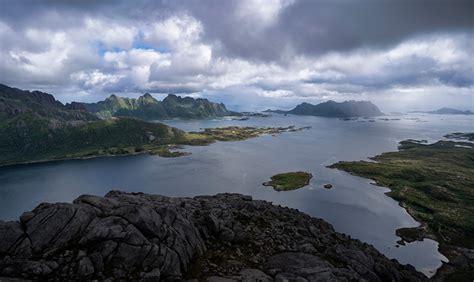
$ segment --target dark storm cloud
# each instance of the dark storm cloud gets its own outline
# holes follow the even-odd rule
[[[267,60],[279,59],[287,47],[299,54],[318,54],[330,51],[343,51],[365,46],[374,47],[385,47],[420,34],[465,30],[472,33],[473,23],[474,0],[403,0],[399,1],[383,0],[364,0],[360,1],[338,0],[297,0],[282,10],[274,24],[256,31],[256,24],[246,24],[243,18],[235,17],[235,10],[240,1],[219,1],[215,0],[201,1],[165,1],[118,1],[108,0],[104,1],[82,0],[65,1],[57,0],[37,1],[33,0],[19,1],[1,0],[1,19],[21,28],[26,25],[46,25],[51,28],[60,28],[70,24],[76,24],[85,15],[107,17],[115,21],[128,21],[132,19],[142,21],[152,21],[168,15],[187,12],[204,24],[205,40],[220,42],[226,55]],[[55,12],[60,19],[38,21],[37,14]],[[60,20],[62,25],[58,26],[56,20]]]
[[[473,23],[473,1],[454,1],[440,0],[428,1],[424,0],[400,1],[370,0],[366,1],[300,1],[289,7],[282,14],[278,25],[273,28],[280,33],[289,36],[285,40],[290,40],[300,52],[322,52],[330,50],[346,50],[362,46],[387,46],[416,35],[436,32],[457,31],[461,30],[472,31]]]

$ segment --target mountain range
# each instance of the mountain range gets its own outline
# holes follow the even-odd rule
[[[464,111],[456,109],[445,107],[444,107],[437,110],[431,111],[414,111],[411,113],[421,113],[436,114],[440,114],[459,115],[474,115],[474,112],[473,112],[469,110]]]
[[[351,117],[364,117],[379,116],[383,114],[376,105],[373,104],[369,101],[345,101],[340,103],[330,100],[322,103],[315,105],[308,103],[304,103],[300,104],[293,109],[288,111],[278,110],[267,110],[267,112],[271,112],[283,114],[306,115],[329,117],[336,117],[340,118]]]
[[[147,93],[137,98],[126,98],[115,95],[112,95],[104,100],[96,103],[82,103],[74,102],[65,106],[71,109],[82,109],[95,114],[101,118],[119,117],[120,116],[134,117],[146,120],[151,120],[171,118],[200,118],[219,117],[231,115],[239,115],[237,113],[227,110],[224,104],[211,102],[206,99],[186,97],[185,98],[170,94],[161,101],[156,100],[151,94]]]

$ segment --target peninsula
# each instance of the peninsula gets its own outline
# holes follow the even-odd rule
[[[339,162],[329,167],[344,170],[353,174],[375,180],[377,184],[392,189],[386,194],[399,202],[414,218],[422,223],[422,227],[412,228],[405,228],[397,230],[397,234],[407,241],[420,240],[425,237],[434,239],[440,242],[440,251],[449,258],[451,263],[444,265],[441,272],[446,271],[456,278],[473,276],[474,272],[472,268],[474,247],[474,144],[465,142],[441,141],[431,144],[426,144],[412,140],[400,141],[399,151],[386,153],[371,158],[374,162],[359,161],[355,162]]]

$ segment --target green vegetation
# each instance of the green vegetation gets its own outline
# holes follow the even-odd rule
[[[86,122],[84,121],[72,123],[52,119],[40,118],[32,114],[23,114],[0,124],[0,165],[6,165],[42,161],[81,158],[149,153],[167,157],[176,157],[185,155],[189,153],[173,150],[181,148],[177,145],[207,145],[217,141],[237,141],[255,137],[265,134],[276,134],[282,132],[301,130],[293,127],[283,128],[272,128],[232,127],[206,129],[201,132],[187,133],[178,129],[170,127],[160,123],[152,123],[133,118],[116,118],[104,120]]]
[[[429,145],[411,141],[403,141],[399,147],[400,151],[386,153],[372,158],[377,162],[341,162],[331,165],[330,167],[344,170],[356,175],[373,179],[380,185],[385,186],[392,190],[386,194],[398,201],[419,221],[423,223],[423,227],[412,230],[405,228],[397,232],[408,241],[424,237],[434,237],[445,247],[451,245],[474,249],[474,149],[471,143],[440,141]]]
[[[288,191],[298,189],[303,187],[309,184],[310,179],[312,178],[312,174],[305,172],[299,171],[297,172],[289,172],[285,173],[277,174],[271,177],[271,181],[265,182],[262,184],[265,186],[271,186],[277,191]]]
[[[53,120],[41,119],[26,115],[22,115],[0,126],[0,165],[37,161],[78,158],[113,155],[136,154],[148,152],[158,154],[168,155],[167,149],[163,146],[171,143],[182,136],[185,132],[157,123],[148,123],[140,120],[127,118],[87,122],[73,126],[63,123],[58,123]]]

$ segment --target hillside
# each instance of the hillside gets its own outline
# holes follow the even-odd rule
[[[201,118],[218,117],[236,114],[227,110],[224,104],[219,104],[211,102],[206,99],[196,99],[189,97],[181,97],[171,94],[161,101],[156,100],[152,95],[147,93],[137,98],[126,98],[112,95],[104,100],[96,103],[79,103],[75,102],[66,106],[75,108],[82,107],[88,111],[97,115],[102,118],[106,118],[122,116],[134,117],[146,120],[162,119],[167,118]]]
[[[10,87],[0,84],[0,125],[10,119],[24,115],[28,115],[34,118],[44,118],[53,119],[53,122],[88,121],[98,120],[98,117],[79,108],[73,109],[64,105],[55,99],[53,95],[38,91],[28,91]]]
[[[288,111],[276,110],[268,110],[269,112],[273,112],[281,114],[308,115],[328,117],[336,117],[340,118],[349,117],[364,117],[379,116],[384,114],[379,110],[377,106],[373,104],[369,101],[347,101],[339,103],[330,100],[330,101],[325,102],[315,105],[306,102],[301,104],[297,106],[293,109]]]
[[[51,128],[51,121],[47,119],[39,119],[29,115],[24,115],[0,126],[0,165],[35,161],[76,158],[81,157],[91,157],[101,155],[110,155],[139,153],[145,150],[144,146],[157,146],[172,143],[184,132],[159,123],[150,123],[136,119],[126,118],[94,121],[72,126],[65,123],[60,123]]]
[[[35,161],[62,159],[103,155],[111,155],[142,152],[145,146],[157,147],[174,142],[184,134],[182,131],[159,123],[149,123],[137,119],[127,118],[117,118],[106,120],[101,120],[95,115],[86,111],[79,104],[65,105],[58,101],[50,94],[37,91],[29,92],[0,84],[0,165],[4,165]]]

